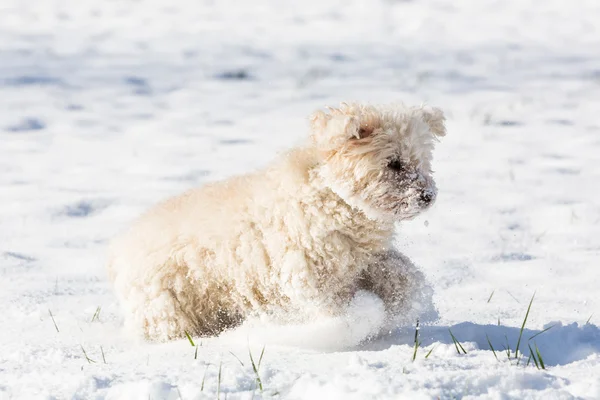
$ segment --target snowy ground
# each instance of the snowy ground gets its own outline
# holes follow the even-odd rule
[[[0,399],[70,398],[167,399],[229,398],[260,398],[248,354],[249,346],[256,358],[267,345],[260,369],[265,398],[307,399],[530,398],[600,398],[600,297],[598,293],[600,241],[600,3],[596,0],[568,2],[523,0],[305,1],[292,4],[276,1],[131,1],[3,0],[0,6],[0,368]],[[435,165],[440,196],[434,210],[399,228],[398,247],[420,265],[434,286],[440,321],[421,328],[422,345],[412,363],[414,326],[359,347],[339,348],[330,336],[309,335],[308,327],[274,332],[265,329],[204,340],[196,351],[187,340],[160,345],[133,342],[121,331],[122,317],[102,267],[107,240],[137,215],[158,200],[197,185],[263,166],[279,151],[302,140],[307,130],[306,116],[315,109],[345,100],[425,102],[442,107],[447,112],[449,134],[437,148]],[[501,348],[507,340],[513,350],[533,291],[537,291],[521,345],[537,343],[546,365],[545,371],[508,360]],[[448,327],[468,352],[457,356]],[[528,338],[555,321],[563,322],[529,342]],[[489,349],[486,333],[496,349],[500,362]]]

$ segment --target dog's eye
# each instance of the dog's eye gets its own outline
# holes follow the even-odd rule
[[[404,167],[400,160],[393,160],[388,164],[388,168],[392,169],[391,170],[399,172],[400,171],[404,170]]]

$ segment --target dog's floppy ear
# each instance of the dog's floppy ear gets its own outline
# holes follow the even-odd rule
[[[311,129],[314,135],[315,134],[324,130],[331,116],[320,110],[312,114],[309,118]]]
[[[434,107],[422,107],[423,119],[429,126],[432,133],[437,137],[441,137],[446,135],[446,130],[444,122],[446,120],[443,112],[440,108]]]
[[[363,132],[360,128],[359,123],[356,117],[345,115],[338,113],[327,114],[322,111],[316,111],[310,118],[312,133],[312,138],[316,145],[323,150],[333,150],[339,148],[348,140],[354,138],[360,139]]]

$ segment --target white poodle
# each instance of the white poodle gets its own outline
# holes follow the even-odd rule
[[[411,218],[429,207],[435,200],[436,188],[431,176],[431,154],[437,137],[446,135],[442,110],[427,107],[377,106],[343,103],[340,108],[330,108],[327,113],[318,111],[311,118],[312,135],[306,146],[289,151],[265,170],[206,185],[165,201],[149,211],[112,244],[108,269],[126,314],[126,326],[152,340],[162,341],[182,337],[186,332],[201,336],[214,335],[238,324],[253,314],[277,315],[280,320],[298,322],[343,314],[356,292],[367,290],[381,297],[390,321],[415,307],[412,302],[426,290],[422,276],[407,258],[392,248],[394,222]]]

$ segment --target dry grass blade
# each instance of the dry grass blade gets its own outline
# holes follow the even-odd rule
[[[523,332],[526,324],[535,295],[535,291],[531,299],[523,322],[520,331],[515,351],[515,358],[518,358],[518,354]]]
[[[222,361],[220,361],[218,373],[218,377],[217,394],[217,400],[221,399],[220,398],[221,379],[222,365]]]
[[[58,333],[59,333],[59,329],[54,318],[52,313],[51,310],[47,310],[49,311],[49,314],[52,320],[54,325],[57,332]]]
[[[491,303],[490,302],[495,292],[495,288],[491,293],[487,301],[487,303]]]
[[[520,304],[520,302],[512,293],[507,290],[506,291],[516,302]]]
[[[207,372],[209,365],[207,365],[204,372],[202,380],[201,385],[200,391],[203,392],[205,383],[205,380]]]
[[[105,357],[105,356],[102,346],[100,346],[102,357],[104,365],[105,364],[107,364]]]
[[[91,322],[94,322],[95,320],[99,320],[100,310],[101,312],[101,308],[102,307],[98,306],[91,320]]]
[[[589,324],[591,319],[593,315],[592,313],[586,322],[586,324]]]
[[[89,358],[85,350],[81,344],[80,346],[82,351],[85,357],[89,364],[94,363],[95,363],[95,361]]]
[[[194,359],[197,360],[198,350],[198,344],[197,346],[196,344],[195,349]]]
[[[244,363],[231,351],[228,352],[240,363],[242,367],[244,367]]]

